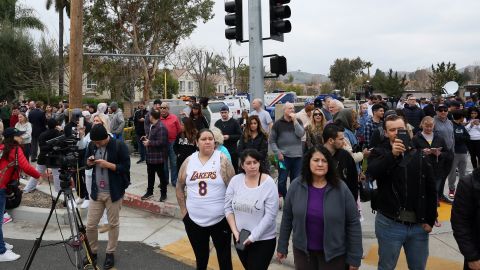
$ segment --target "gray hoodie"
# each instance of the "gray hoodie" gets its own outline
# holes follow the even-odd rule
[[[339,181],[339,186],[336,188],[327,183],[324,198],[324,249],[325,259],[327,262],[338,256],[346,255],[346,264],[353,266],[360,266],[363,252],[362,241],[362,234],[359,214],[353,197],[347,186],[343,181]],[[286,197],[283,213],[277,249],[278,253],[287,254],[290,235],[293,228],[293,235],[292,242],[294,247],[308,254],[307,245],[306,216],[308,197],[308,187],[306,182],[300,176],[294,180],[291,184]]]
[[[453,128],[453,124],[449,119],[441,120],[438,116],[434,116],[434,132],[444,139],[448,150],[453,150],[454,148],[455,142]]]

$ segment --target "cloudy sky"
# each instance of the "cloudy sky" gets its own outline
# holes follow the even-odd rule
[[[354,58],[358,56],[374,64],[373,69],[411,71],[428,67],[433,63],[444,61],[453,61],[460,67],[475,64],[480,65],[480,17],[477,13],[480,9],[480,0],[404,0],[400,1],[384,0],[341,0],[335,1],[303,0],[292,0],[290,4],[292,11],[291,21],[293,29],[291,33],[285,35],[285,42],[264,41],[264,54],[278,54],[287,57],[289,70],[300,70],[313,73],[328,74],[330,66],[336,58]],[[193,45],[213,49],[218,53],[227,54],[228,43],[224,36],[224,0],[217,0],[214,9],[215,17],[206,24],[200,24],[190,39],[181,42],[183,46]],[[25,5],[35,9],[48,28],[48,36],[54,38],[58,35],[58,17],[53,10],[47,11],[45,7],[45,0],[19,0]],[[248,57],[248,44],[244,42],[241,46],[233,45],[234,55],[238,57]],[[268,0],[261,0],[264,9],[263,20],[264,36],[268,36]],[[248,1],[244,0],[245,12]],[[40,34],[34,33],[37,40]],[[66,30],[70,28],[67,20]],[[244,39],[248,38],[246,29]],[[66,32],[67,43],[69,38]]]

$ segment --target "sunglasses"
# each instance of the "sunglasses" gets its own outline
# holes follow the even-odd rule
[[[313,116],[324,116],[320,113],[314,113]]]

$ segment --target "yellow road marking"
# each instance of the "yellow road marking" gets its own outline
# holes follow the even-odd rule
[[[438,214],[438,218],[439,222],[450,221],[452,205],[442,202],[440,202],[440,207],[437,208]]]
[[[426,269],[439,270],[459,270],[463,269],[463,263],[456,261],[446,259],[432,256],[429,256]],[[374,244],[371,247],[368,253],[365,257],[362,263],[370,265],[377,266],[378,262],[378,245]],[[408,270],[408,267],[404,251],[402,248],[399,259],[397,263],[396,270]]]
[[[164,247],[161,250],[162,253],[178,261],[180,261],[190,265],[195,266],[196,264],[195,256],[192,248],[188,239],[188,237],[185,237]],[[208,268],[212,270],[218,270],[219,268],[218,262],[215,250],[215,248],[211,248],[210,256],[209,259]],[[232,259],[233,269],[237,269],[239,270],[244,269],[235,251],[236,250],[232,250]]]

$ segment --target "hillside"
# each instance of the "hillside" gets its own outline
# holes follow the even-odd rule
[[[293,71],[287,73],[286,76],[280,76],[281,81],[282,80],[286,80],[291,75],[292,75],[294,79],[293,83],[297,83],[299,84],[315,82],[316,83],[320,83],[329,81],[329,79],[326,75],[320,74],[314,74],[306,72],[300,71]]]

